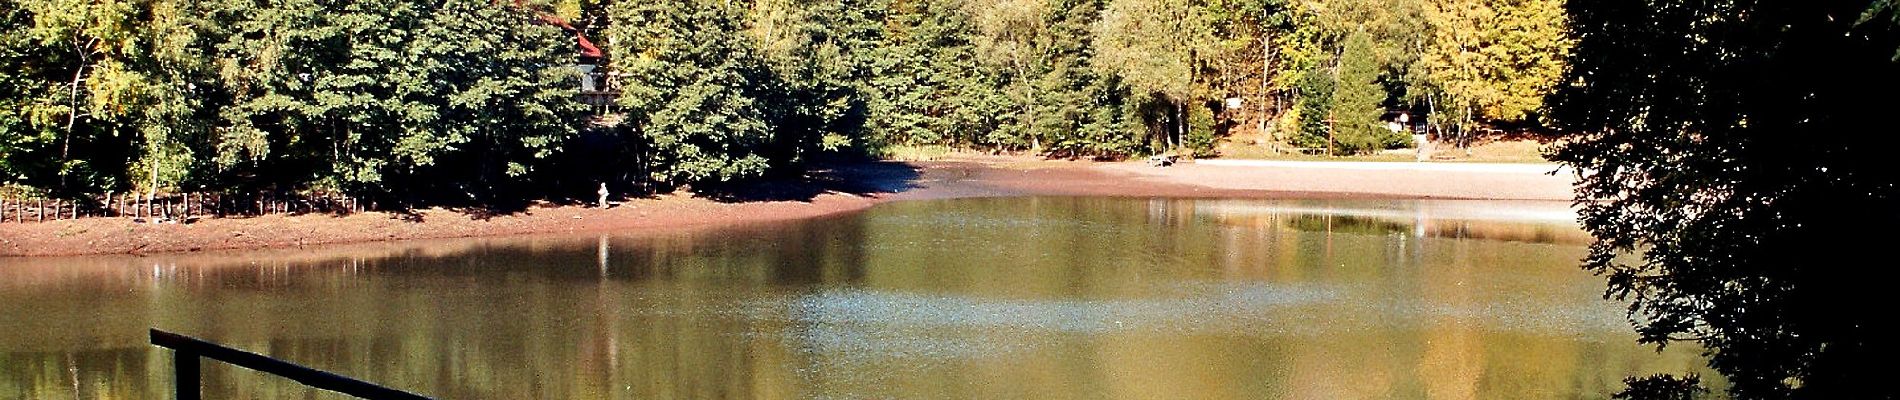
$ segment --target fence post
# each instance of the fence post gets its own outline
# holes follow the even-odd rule
[[[201,400],[201,387],[200,356],[193,352],[174,349],[174,360],[176,395],[176,400]]]
[[[37,198],[36,201],[36,208],[35,212],[36,214],[37,222],[45,222],[45,203],[44,198]]]

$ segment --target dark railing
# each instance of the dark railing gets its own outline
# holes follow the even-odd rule
[[[207,358],[262,372],[281,376],[315,388],[337,392],[365,399],[389,399],[396,400],[429,399],[423,396],[381,386],[355,379],[228,347],[182,335],[151,329],[150,334],[152,345],[173,349],[178,400],[197,400],[201,398],[200,358]]]

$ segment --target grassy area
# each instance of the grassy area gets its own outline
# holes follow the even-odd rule
[[[879,150],[876,156],[881,159],[895,161],[930,161],[943,158],[957,151],[949,146],[939,145],[892,145]]]
[[[1529,163],[1548,163],[1542,156],[1543,144],[1533,140],[1496,140],[1472,145],[1469,153],[1444,143],[1434,153],[1432,162]],[[1229,142],[1221,145],[1219,149],[1221,159],[1244,159],[1298,161],[1359,161],[1382,162],[1417,162],[1414,149],[1394,149],[1372,154],[1345,156],[1329,156],[1321,154],[1305,154],[1291,152],[1291,147],[1280,147],[1284,152],[1277,151],[1268,144],[1250,144]]]

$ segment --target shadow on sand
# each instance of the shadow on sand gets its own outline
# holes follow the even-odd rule
[[[917,188],[922,168],[905,163],[880,161],[831,164],[818,166],[801,177],[762,180],[728,185],[694,188],[694,195],[716,201],[730,203],[769,201],[795,201],[808,202],[823,194],[834,193],[864,196],[898,193]]]

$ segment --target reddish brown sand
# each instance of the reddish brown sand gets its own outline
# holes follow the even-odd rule
[[[880,163],[836,169],[815,183],[769,187],[763,199],[717,200],[683,195],[631,200],[608,209],[573,206],[537,206],[510,214],[479,216],[455,210],[432,209],[406,214],[372,212],[348,216],[308,215],[207,219],[187,224],[146,224],[120,218],[99,218],[39,223],[0,223],[0,256],[39,256],[297,247],[318,244],[570,232],[635,232],[686,229],[751,222],[799,219],[858,210],[886,201],[964,197],[1042,195],[1221,198],[1418,198],[1564,201],[1571,197],[1569,176],[1523,173],[1419,170],[1402,171],[1296,166],[1222,166],[1185,164],[1160,169],[1136,163],[1103,163],[1037,160],[1028,158],[963,156],[952,160],[904,164]]]

